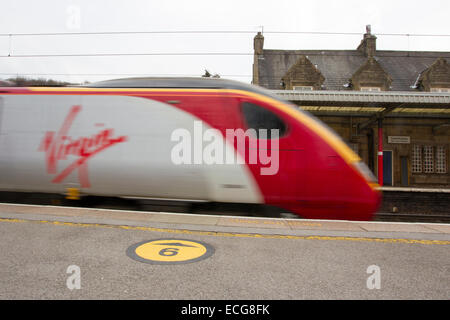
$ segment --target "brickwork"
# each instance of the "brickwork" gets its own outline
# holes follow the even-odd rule
[[[315,90],[320,90],[322,85],[324,81],[324,77],[320,72],[311,62],[306,56],[302,55],[298,59],[296,63],[291,67],[282,79],[283,89],[293,90],[295,86],[300,86],[311,87]]]
[[[446,123],[446,119],[421,119],[385,118],[383,124],[384,129],[383,146],[383,150],[392,151],[393,161],[393,186],[402,186],[401,181],[401,157],[406,157],[408,168],[408,186],[419,187],[446,187],[450,186],[450,156],[449,152],[450,146],[450,126],[440,127],[441,124]],[[376,127],[369,128],[360,132],[356,131],[357,124],[366,121],[370,117],[345,117],[319,116],[320,119],[331,127],[336,132],[350,145],[357,145],[356,150],[361,158],[369,167],[377,176],[377,166],[378,132]],[[414,145],[425,146],[443,146],[445,151],[446,167],[446,173],[414,173],[412,170],[412,156]],[[389,136],[398,136],[409,137],[411,143],[389,143]],[[371,146],[368,134],[373,133],[373,143]]]
[[[381,89],[379,90],[385,91],[389,90],[392,80],[390,77],[373,57],[370,57],[365,64],[360,67],[351,78],[351,84],[354,90],[360,90],[364,87],[377,87]]]
[[[391,213],[406,214],[417,213],[443,215],[450,215],[450,193],[428,192],[415,192],[393,191],[383,191],[383,202],[378,212],[383,213]]]
[[[419,79],[419,88],[421,88],[425,91],[431,91],[432,88],[443,88],[450,89],[450,66],[446,60],[442,58],[438,58],[431,66],[422,73]]]

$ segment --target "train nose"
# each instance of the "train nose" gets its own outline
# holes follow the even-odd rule
[[[366,165],[363,161],[358,161],[353,163],[353,165],[357,172],[360,174],[362,186],[358,189],[358,193],[357,198],[359,197],[361,201],[358,206],[358,212],[355,212],[355,220],[372,220],[374,215],[380,207],[382,200],[382,193],[380,187],[377,182],[375,177],[371,171]]]
[[[382,195],[381,190],[377,190],[377,189],[371,186],[371,190],[365,194],[364,200],[359,209],[356,213],[355,220],[362,220],[366,221],[368,220],[372,220],[375,214],[378,210],[381,204],[382,200]]]

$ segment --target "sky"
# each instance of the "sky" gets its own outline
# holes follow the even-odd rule
[[[207,70],[224,78],[250,83],[252,78],[253,48],[253,38],[259,30],[264,33],[264,49],[356,49],[365,31],[365,26],[370,24],[372,31],[377,37],[377,50],[450,51],[450,35],[450,22],[450,0],[397,0],[381,1],[348,0],[344,1],[328,0],[315,1],[285,0],[270,1],[234,0],[222,1],[206,0],[162,0],[158,1],[128,0],[46,0],[34,1],[16,0],[12,1],[0,0],[0,79],[18,76],[38,77],[79,83],[137,76],[201,76]],[[158,32],[143,34],[86,34],[66,35],[69,33],[89,33],[94,32]],[[350,35],[302,34],[292,34],[282,32],[318,32],[353,33]],[[76,54],[92,54],[149,54],[145,55],[101,56],[69,56]],[[62,35],[35,35],[42,33],[67,33]],[[411,34],[396,36],[382,34]],[[442,36],[413,36],[419,34]],[[223,33],[200,33],[213,31]],[[67,55],[49,57],[44,55]]]

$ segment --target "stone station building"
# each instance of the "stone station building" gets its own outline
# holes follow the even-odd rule
[[[254,39],[253,83],[271,90],[276,94],[310,112],[333,128],[368,165],[383,186],[447,189],[450,185],[449,162],[450,132],[450,52],[398,51],[376,50],[376,37],[367,25],[364,36],[356,50],[278,50],[264,49],[264,36],[259,32]]]

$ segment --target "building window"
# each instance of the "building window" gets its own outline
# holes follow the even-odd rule
[[[447,173],[447,166],[446,151],[444,146],[437,146],[436,149],[436,173]]]
[[[379,91],[377,92],[381,91],[380,87],[362,87],[361,86],[360,91],[372,92],[370,91]]]
[[[423,146],[423,165],[424,173],[433,173],[434,171],[434,161],[433,146]]]
[[[450,93],[450,88],[430,88],[430,92],[445,93]]]
[[[447,173],[447,163],[446,150],[445,146],[437,146],[423,145],[425,146],[418,145],[414,145],[412,155],[412,172],[415,173]]]
[[[307,90],[311,91],[313,90],[313,86],[293,86],[293,90],[304,90],[309,91]]]
[[[417,145],[414,145],[413,147],[412,160],[412,172],[415,173],[421,173],[422,171],[422,150],[421,146]]]

